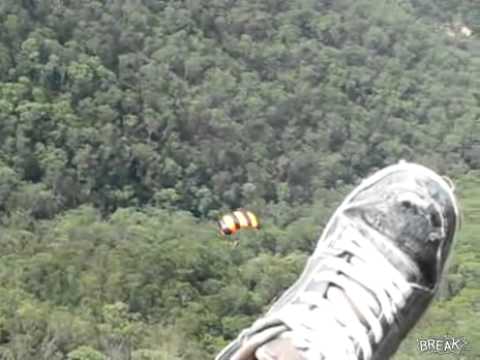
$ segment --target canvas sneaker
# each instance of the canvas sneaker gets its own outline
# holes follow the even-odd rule
[[[273,305],[266,315],[245,330],[217,356],[216,360],[380,360],[388,359],[398,348],[399,344],[429,306],[440,283],[459,222],[459,212],[452,183],[424,166],[402,161],[397,164],[384,168],[366,179],[349,194],[330,219],[301,276]]]

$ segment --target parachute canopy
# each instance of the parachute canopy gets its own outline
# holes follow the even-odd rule
[[[247,211],[243,209],[239,209],[229,214],[224,215],[218,222],[219,227],[222,235],[231,235],[235,234],[239,230],[245,228],[251,228],[258,229],[260,228],[260,224],[257,217],[253,212]]]

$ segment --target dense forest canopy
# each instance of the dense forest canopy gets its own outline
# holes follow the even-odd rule
[[[416,350],[415,337],[420,334],[465,336],[471,345],[466,358],[480,357],[480,328],[472,320],[480,315],[480,257],[478,232],[480,145],[480,7],[472,1],[442,0],[209,0],[164,1],[156,0],[0,0],[0,274],[0,359],[8,360],[128,360],[182,360],[211,358],[223,345],[268,308],[268,304],[295,280],[331,213],[349,189],[370,172],[403,158],[422,163],[457,180],[464,205],[464,224],[450,273],[437,302],[401,349],[397,359],[428,358]],[[237,249],[219,236],[213,220],[225,211],[242,206],[255,210],[265,223],[262,231],[238,234],[241,244]]]

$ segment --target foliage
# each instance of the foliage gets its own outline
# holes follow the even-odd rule
[[[379,0],[159,1],[143,0],[25,1],[3,0],[0,4],[0,326],[0,359],[98,360],[102,359],[169,360],[208,359],[269,307],[270,303],[297,278],[331,213],[349,189],[374,170],[403,158],[423,163],[456,179],[464,202],[465,221],[448,278],[435,305],[402,347],[398,359],[418,357],[414,337],[447,332],[466,337],[473,344],[480,344],[478,325],[470,320],[479,316],[477,220],[480,158],[479,85],[478,7],[469,1],[438,0],[384,1]],[[240,232],[238,248],[219,236],[213,220],[223,212],[242,206],[256,211],[264,224],[260,232]],[[450,37],[445,30],[447,24],[463,24],[474,30],[472,36]],[[480,350],[472,347],[468,356],[478,356]]]

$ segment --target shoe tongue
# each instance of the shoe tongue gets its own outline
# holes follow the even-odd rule
[[[411,192],[397,190],[390,192],[386,198],[375,198],[371,201],[362,203],[354,202],[345,210],[345,214],[369,239],[375,246],[398,270],[402,272],[409,282],[414,282],[424,287],[433,288],[438,277],[437,254],[444,237],[441,227],[435,227],[431,216],[436,214],[434,207],[429,205],[427,201],[418,194]]]
[[[374,237],[373,242],[374,246],[379,250],[392,265],[404,275],[408,282],[418,284],[424,284],[425,280],[423,275],[418,266],[409,256],[402,251],[397,248],[396,246],[386,239],[383,241],[378,238],[379,237]]]

